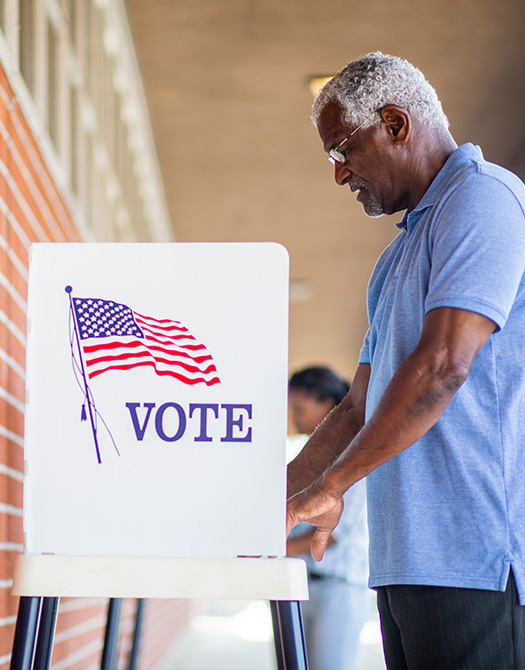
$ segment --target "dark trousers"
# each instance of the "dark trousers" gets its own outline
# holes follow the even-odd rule
[[[525,670],[525,607],[519,605],[514,578],[511,571],[505,592],[443,587],[403,585],[386,586],[376,589],[386,663],[389,670]]]

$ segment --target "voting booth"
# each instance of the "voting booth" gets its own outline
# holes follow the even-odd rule
[[[12,594],[22,596],[11,667],[49,667],[57,605],[59,596],[106,596],[110,598],[187,597],[258,598],[271,600],[278,667],[306,667],[298,601],[308,598],[304,561],[285,558],[285,541],[288,306],[288,257],[284,248],[274,243],[166,244],[32,244],[29,270],[25,440],[24,517],[25,553],[17,561]],[[111,649],[105,650],[102,667],[111,667]]]

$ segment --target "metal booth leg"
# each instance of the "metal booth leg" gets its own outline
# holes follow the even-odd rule
[[[108,605],[108,610],[105,637],[101,665],[101,670],[113,670],[116,668],[118,635],[119,620],[122,600],[118,598],[110,598]]]
[[[40,670],[49,670],[51,663],[52,652],[59,602],[59,597],[45,597],[43,600],[35,655],[34,668]]]
[[[35,646],[37,628],[41,601],[41,597],[20,597],[19,606],[12,651],[10,670],[31,670],[32,663]]]
[[[128,666],[128,670],[136,670],[138,667],[138,659],[142,626],[144,611],[145,599],[138,599],[136,604],[135,625],[132,644],[131,652]]]
[[[299,601],[270,601],[274,638],[274,643],[278,670],[308,670],[300,606]]]

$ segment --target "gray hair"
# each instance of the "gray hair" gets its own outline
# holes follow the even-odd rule
[[[435,90],[426,79],[422,72],[406,60],[374,51],[350,63],[325,84],[313,102],[311,121],[316,125],[325,106],[332,101],[339,104],[343,110],[345,122],[352,126],[357,126],[370,116],[372,117],[375,110],[389,104],[395,104],[407,110],[414,118],[443,134],[448,133],[449,123]],[[363,129],[375,123],[371,117],[363,125]]]

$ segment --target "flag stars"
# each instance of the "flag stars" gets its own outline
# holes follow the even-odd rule
[[[81,338],[85,339],[91,337],[127,336],[132,337],[144,338],[144,334],[135,321],[132,310],[125,305],[100,299],[83,299],[75,298],[74,305]]]

